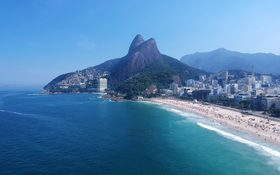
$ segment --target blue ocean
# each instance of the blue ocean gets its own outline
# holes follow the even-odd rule
[[[280,175],[280,163],[279,150],[267,145],[263,146],[256,139],[247,140],[242,135],[235,132],[231,133],[217,124],[212,124],[201,117],[190,113],[181,113],[174,109],[153,104],[137,102],[114,102],[104,99],[98,94],[81,94],[47,95],[32,91],[19,92],[13,91],[0,91],[0,175],[42,174],[51,175],[81,174],[140,175],[275,175]]]

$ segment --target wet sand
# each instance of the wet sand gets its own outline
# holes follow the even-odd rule
[[[187,111],[195,113],[208,118],[228,127],[234,128],[234,129],[247,132],[248,133],[258,137],[273,144],[280,145],[280,122],[276,120],[272,120],[269,118],[265,118],[258,116],[243,114],[241,111],[234,109],[220,107],[216,105],[208,104],[206,105],[199,102],[180,100],[181,99],[159,98],[154,98],[145,100],[158,104],[166,105],[183,111]]]

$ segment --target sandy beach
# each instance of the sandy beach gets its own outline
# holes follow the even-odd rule
[[[180,100],[181,99],[159,98],[148,99],[148,101],[158,104],[169,106],[177,109],[183,111],[187,111],[195,113],[215,121],[225,126],[233,128],[237,130],[246,132],[266,141],[280,146],[280,122],[276,120],[272,120],[269,118],[265,118],[258,116],[243,114],[238,110],[220,107],[216,105],[208,104],[206,105],[199,102]]]

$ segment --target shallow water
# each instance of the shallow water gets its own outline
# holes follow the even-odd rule
[[[198,116],[170,109],[167,110],[157,105],[132,102],[112,102],[98,98],[99,95],[86,94],[74,95],[42,95],[31,92],[1,92],[0,97],[0,174],[134,174],[195,174],[199,175],[206,174],[220,175],[243,174],[268,174],[272,175],[280,173],[277,156],[267,153],[263,150],[259,150],[255,147],[223,135],[220,129],[208,123]]]

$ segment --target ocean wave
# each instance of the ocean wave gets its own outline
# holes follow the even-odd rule
[[[159,107],[170,112],[172,112],[192,120],[194,122],[198,124],[199,126],[204,128],[215,132],[223,136],[228,139],[245,144],[253,148],[260,153],[265,156],[269,157],[271,161],[270,164],[277,165],[277,168],[280,172],[280,152],[271,148],[267,146],[262,145],[243,138],[216,128],[214,127],[221,127],[221,124],[213,120],[207,119],[198,114],[191,112],[186,111],[182,111],[172,107],[160,104],[159,103]],[[202,124],[206,123],[210,125]],[[156,103],[151,103],[154,104]]]
[[[211,122],[211,125],[220,126],[220,123],[219,123],[214,120],[209,119],[202,116],[193,112],[185,110],[186,111],[182,110],[160,103],[157,103],[149,101],[139,101],[142,103],[146,104],[155,105],[160,108],[167,111],[174,113],[181,116],[190,121],[195,123],[200,122],[205,122],[210,124]]]
[[[278,151],[262,145],[243,138],[230,133],[224,131],[208,125],[198,122],[197,124],[201,127],[215,132],[223,136],[228,139],[245,144],[253,148],[257,151],[261,153],[263,155],[268,156],[271,158],[271,162],[268,163],[272,164],[276,164],[279,171],[280,171],[280,152]]]
[[[137,101],[137,103],[140,103],[148,105],[154,105],[158,106],[161,105],[150,101]]]
[[[24,116],[29,115],[31,114],[27,114],[13,111],[1,110],[0,111],[0,112],[13,114],[20,115],[26,115]]]
[[[192,112],[184,111],[174,108],[173,108],[169,106],[168,106],[163,105],[159,107],[167,111],[175,113],[181,116],[185,117],[189,119],[194,119],[192,120],[198,121],[202,120],[205,121],[205,118],[200,115],[196,114]]]
[[[58,118],[55,118],[51,116],[39,114],[23,113],[19,112],[11,111],[0,109],[0,114],[1,112],[9,114],[13,114],[18,117],[20,117],[20,116],[25,118],[25,117],[34,119],[38,120],[42,120],[50,122],[50,121],[59,122],[60,122]]]
[[[49,94],[43,93],[30,93],[25,95],[32,96],[47,96]]]
[[[190,111],[183,111],[161,103],[157,103],[149,101],[138,101],[141,103],[153,105],[159,106],[159,108],[161,108],[170,112],[172,112],[180,115],[186,117],[191,118],[202,119],[203,117],[197,114]]]

